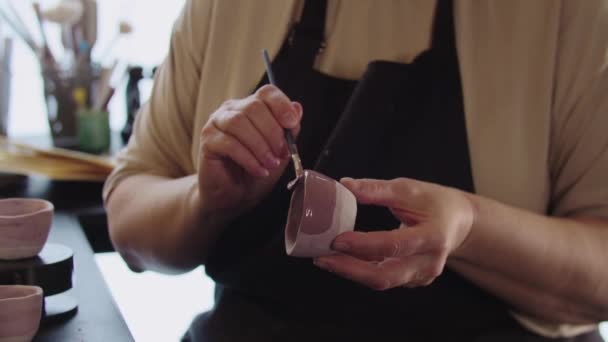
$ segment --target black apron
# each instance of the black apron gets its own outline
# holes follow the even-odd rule
[[[196,318],[184,340],[196,341],[447,341],[544,340],[520,327],[508,313],[507,305],[457,274],[448,269],[429,286],[415,289],[399,288],[381,292],[372,290],[315,267],[310,259],[291,258],[285,254],[284,231],[290,196],[286,186],[294,176],[291,166],[267,197],[252,210],[235,221],[223,232],[210,254],[206,266],[207,273],[216,281],[216,304],[213,310]],[[469,156],[458,61],[455,44],[452,0],[438,0],[434,24],[432,47],[418,56],[411,64],[377,61],[371,62],[360,81],[352,81],[335,78],[313,70],[313,64],[324,43],[326,0],[308,0],[305,4],[301,21],[295,25],[273,64],[279,87],[293,100],[303,103],[304,113],[298,144],[304,166],[338,179],[345,176],[385,179],[408,177],[474,192]],[[397,228],[399,223],[385,207],[359,206],[355,229],[386,230]],[[268,82],[264,77],[258,87]]]

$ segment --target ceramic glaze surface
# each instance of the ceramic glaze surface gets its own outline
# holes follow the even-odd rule
[[[300,180],[296,186],[292,195],[285,234],[285,242],[287,254],[292,256],[305,257],[313,257],[332,254],[331,243],[337,235],[353,229],[356,216],[356,200],[353,194],[338,182],[324,175],[310,170],[305,170],[304,180]]]
[[[0,200],[0,259],[11,260],[32,257],[38,254],[46,243],[52,222],[54,206],[50,202],[38,199],[12,198]]]
[[[31,341],[38,330],[42,313],[43,291],[40,287],[34,286],[9,285],[5,286],[0,286],[0,342],[22,342]]]
[[[304,181],[299,184],[294,191],[293,196],[302,197],[298,202],[299,206],[294,206],[295,211],[294,216],[300,218],[301,221],[306,221],[300,223],[301,232],[312,235],[320,234],[330,229],[336,204],[337,183],[332,179],[313,171],[307,171],[308,175],[305,176]]]

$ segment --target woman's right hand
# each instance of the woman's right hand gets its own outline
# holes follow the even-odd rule
[[[227,101],[216,110],[202,129],[200,139],[200,156],[198,176],[198,184],[200,203],[206,213],[225,213],[233,218],[257,204],[274,186],[290,161],[289,152],[284,134],[284,129],[290,129],[294,135],[298,135],[302,113],[302,106],[296,102],[292,102],[279,88],[266,84],[253,94],[243,99]]]

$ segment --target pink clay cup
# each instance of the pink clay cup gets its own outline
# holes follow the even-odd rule
[[[34,286],[10,285],[0,286],[0,342],[28,342],[32,340],[39,328],[43,307],[43,291],[40,287]]]
[[[47,240],[52,222],[54,208],[53,203],[40,199],[16,198],[0,199],[0,259],[5,260],[11,260],[22,259],[36,256],[42,249]]]
[[[292,194],[285,233],[285,245],[287,254],[296,257],[308,257],[312,258],[327,255],[336,254],[330,246],[337,235],[353,230],[357,211],[357,204],[355,196],[339,182],[315,171],[305,170],[303,178],[298,180]]]

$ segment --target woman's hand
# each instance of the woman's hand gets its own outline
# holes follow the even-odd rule
[[[211,213],[218,211],[230,213],[230,216],[236,216],[254,205],[271,190],[289,162],[289,154],[283,129],[290,129],[295,134],[299,133],[302,108],[299,103],[293,102],[275,86],[267,85],[262,87],[254,94],[244,99],[227,101],[212,115],[202,130],[201,135],[199,172],[198,176],[200,203],[206,212]]]
[[[357,180],[346,178],[340,182],[352,191],[360,203],[387,206],[402,223],[398,229],[390,231],[365,232],[348,232],[340,235],[333,241],[333,248],[342,254],[317,258],[314,263],[322,268],[377,290],[384,290],[400,286],[413,287],[429,285],[443,270],[448,256],[454,253],[466,240],[470,232],[474,219],[474,208],[465,193],[456,189],[404,178],[387,181],[366,179]]]

